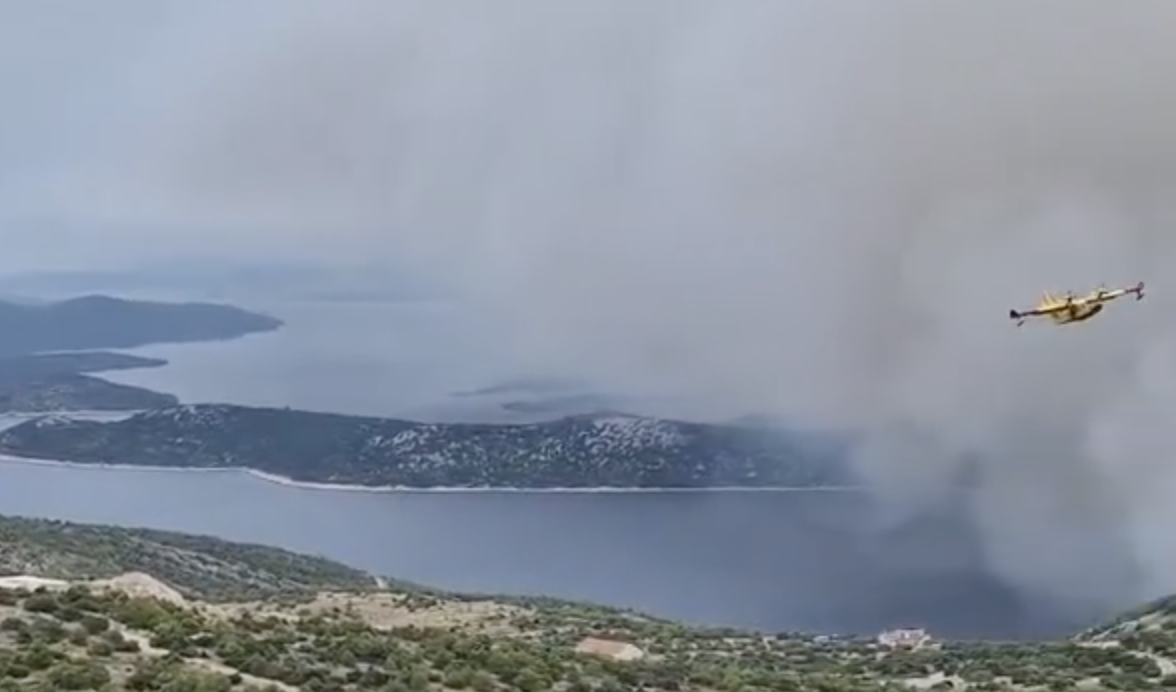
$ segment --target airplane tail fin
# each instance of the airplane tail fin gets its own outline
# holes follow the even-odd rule
[[[1132,290],[1136,296],[1136,300],[1142,300],[1144,296],[1144,291],[1145,285],[1143,281],[1140,281]]]
[[[1013,320],[1017,321],[1017,326],[1021,326],[1024,322],[1026,316],[1019,312],[1015,309],[1010,309],[1009,314],[1009,318]]]

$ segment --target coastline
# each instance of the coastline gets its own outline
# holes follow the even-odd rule
[[[612,493],[646,494],[689,493],[737,493],[860,492],[864,490],[864,486],[793,486],[771,487],[719,486],[699,488],[611,487],[531,488],[509,487],[435,487],[423,488],[403,486],[366,486],[362,485],[303,482],[245,467],[230,467],[214,468],[154,466],[127,464],[108,464],[75,462],[0,454],[0,465],[7,463],[68,468],[120,471],[140,471],[182,473],[234,473],[245,474],[262,481],[295,489],[316,491],[415,494],[446,494],[469,493],[591,494]]]

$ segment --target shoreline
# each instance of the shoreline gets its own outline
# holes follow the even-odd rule
[[[290,478],[245,467],[200,468],[75,462],[0,454],[0,464],[6,463],[53,467],[118,471],[139,471],[185,473],[233,473],[244,474],[264,482],[296,489],[313,491],[418,494],[498,493],[565,494],[637,493],[652,494],[681,493],[750,493],[843,492],[862,492],[864,486],[815,486],[771,487],[719,486],[700,488],[616,487],[612,486],[555,488],[498,487],[442,487],[372,486],[295,481]]]

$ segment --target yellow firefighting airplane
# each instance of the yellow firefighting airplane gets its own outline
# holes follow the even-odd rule
[[[1073,292],[1059,298],[1047,292],[1033,309],[1025,311],[1010,310],[1009,316],[1019,327],[1030,317],[1049,317],[1057,325],[1071,324],[1085,321],[1100,313],[1108,302],[1133,293],[1138,301],[1144,297],[1144,284],[1142,281],[1132,287],[1109,290],[1103,286],[1083,297],[1074,296]]]

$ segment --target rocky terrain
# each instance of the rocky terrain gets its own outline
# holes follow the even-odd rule
[[[847,473],[832,454],[824,456],[793,447],[785,436],[766,430],[738,426],[690,423],[622,415],[587,415],[529,424],[428,424],[408,421],[226,405],[192,405],[149,411],[115,422],[69,420],[57,417],[32,420],[0,433],[0,454],[78,462],[202,468],[246,467],[300,481],[371,486],[565,488],[608,487],[628,488],[803,487],[847,485]]]
[[[449,594],[377,577],[328,561],[274,549],[173,533],[0,517],[0,690],[355,690],[414,691],[473,690],[477,692],[605,691],[856,692],[917,689],[1146,691],[1176,687],[1176,613],[1169,598],[1064,641],[1033,643],[941,642],[929,637],[843,637],[704,629],[598,606],[550,600]]]

